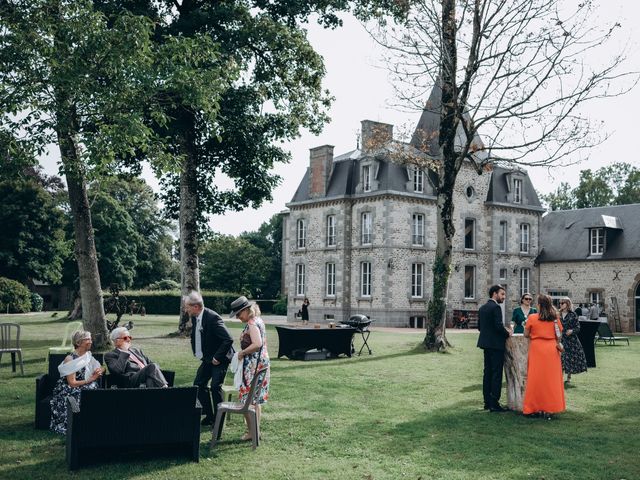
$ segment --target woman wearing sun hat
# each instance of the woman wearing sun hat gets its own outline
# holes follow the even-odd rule
[[[266,367],[267,371],[261,383],[258,387],[255,406],[258,431],[260,431],[261,405],[266,402],[269,396],[270,367],[270,361],[267,349],[266,331],[264,321],[260,318],[261,313],[257,304],[249,301],[246,297],[242,296],[232,302],[231,307],[231,315],[239,319],[245,325],[240,337],[240,345],[241,349],[238,353],[238,360],[242,362],[243,375],[239,393],[241,402],[245,401],[255,374],[258,370]],[[242,437],[243,441],[252,439],[250,432],[246,432]]]

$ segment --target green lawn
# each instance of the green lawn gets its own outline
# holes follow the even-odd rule
[[[212,451],[209,447],[210,433],[203,431],[200,464],[166,458],[89,467],[72,474],[66,470],[64,439],[47,431],[33,429],[35,376],[46,370],[45,358],[47,347],[58,343],[64,324],[49,313],[16,316],[0,315],[0,322],[13,321],[22,324],[26,376],[12,375],[5,354],[0,371],[0,479],[78,478],[103,479],[135,478],[236,479],[527,479],[640,479],[640,420],[640,337],[632,337],[630,346],[596,346],[597,368],[573,377],[575,387],[567,390],[567,412],[552,421],[525,418],[514,413],[490,414],[481,410],[481,351],[475,348],[476,334],[452,332],[450,338],[455,347],[447,354],[426,354],[419,347],[420,333],[394,333],[374,331],[369,340],[375,355],[318,362],[277,361],[277,331],[268,327],[269,350],[272,356],[271,399],[264,409],[262,445],[253,453],[249,444],[237,441],[243,431],[240,419],[234,416],[223,432],[223,442]],[[165,336],[175,329],[176,317],[135,317],[134,341],[164,367],[176,370],[176,385],[190,385],[197,365],[192,356],[188,340]],[[238,339],[240,324],[230,323],[233,337]]]

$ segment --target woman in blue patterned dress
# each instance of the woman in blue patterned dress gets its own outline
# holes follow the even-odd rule
[[[247,396],[256,371],[266,367],[267,371],[257,391],[255,408],[258,427],[258,432],[260,431],[261,405],[266,402],[269,396],[270,370],[270,362],[267,347],[265,324],[260,317],[261,313],[257,304],[248,301],[245,297],[241,297],[233,303],[240,303],[236,315],[245,325],[240,337],[240,343],[241,349],[238,353],[238,360],[242,361],[243,372],[241,385],[239,389],[240,401],[244,402]],[[243,441],[252,439],[250,432],[246,432],[242,437]],[[247,418],[247,425],[250,425]]]
[[[92,345],[91,332],[83,331],[76,331],[72,337],[72,341],[75,348],[71,355],[67,356],[58,367],[60,377],[54,388],[51,401],[51,415],[50,430],[60,434],[66,434],[67,422],[67,410],[66,399],[70,396],[80,403],[80,392],[84,389],[98,389],[98,380],[104,372],[100,365],[92,356],[90,349]]]

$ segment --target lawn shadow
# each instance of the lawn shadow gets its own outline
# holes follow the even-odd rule
[[[283,358],[271,359],[272,362],[277,363],[281,366],[289,370],[294,369],[311,369],[336,366],[339,362],[341,360],[345,361],[344,365],[352,366],[355,362],[359,363],[366,362],[374,362],[402,357],[424,354],[426,352],[413,350],[397,353],[378,356],[369,356],[365,357],[361,356],[343,357],[333,358],[325,360],[314,361],[292,360]],[[294,364],[292,365],[284,362],[291,362]]]

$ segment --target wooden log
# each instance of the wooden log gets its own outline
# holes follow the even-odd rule
[[[505,357],[504,368],[507,385],[507,404],[509,409],[516,411],[521,412],[523,408],[523,402],[526,383],[528,358],[529,339],[520,334],[515,334],[507,339],[505,347]]]

